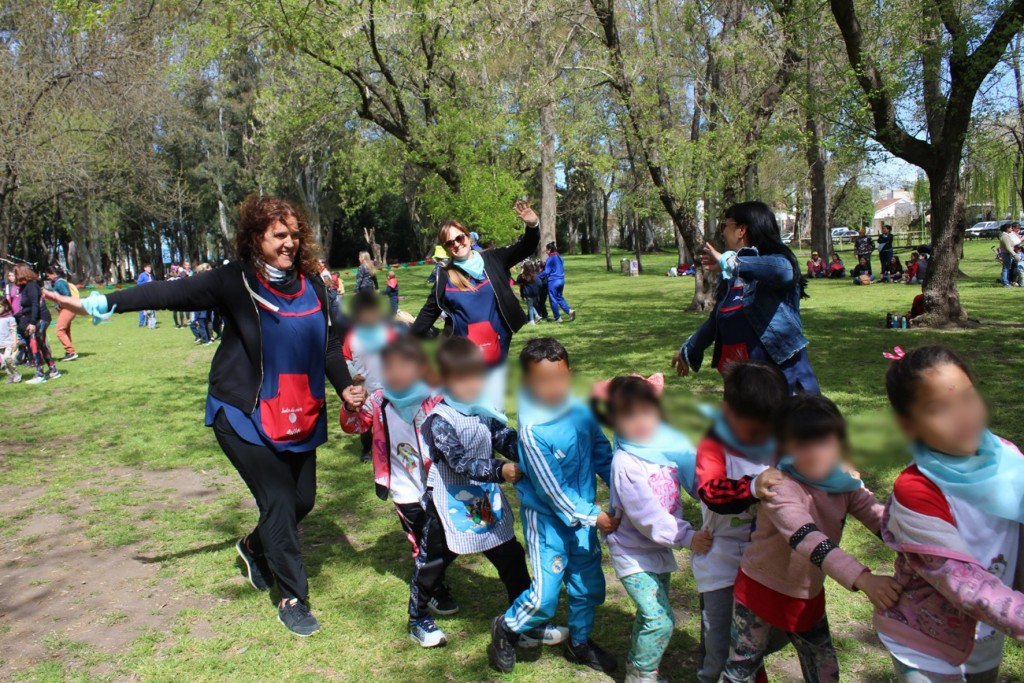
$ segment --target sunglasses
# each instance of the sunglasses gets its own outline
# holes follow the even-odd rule
[[[451,239],[443,243],[443,247],[448,250],[450,250],[456,246],[462,246],[467,241],[467,236],[463,233],[459,233],[458,235]]]

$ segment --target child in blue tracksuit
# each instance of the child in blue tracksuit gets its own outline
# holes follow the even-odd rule
[[[560,311],[565,311],[570,322],[574,321],[576,316],[575,312],[569,305],[563,295],[565,280],[564,262],[557,250],[556,242],[551,242],[546,245],[548,256],[545,261],[543,270],[539,278],[546,283],[549,298],[555,322],[561,322]]]
[[[596,504],[596,474],[608,482],[613,451],[591,409],[572,397],[570,364],[567,350],[554,338],[539,338],[528,341],[520,356],[524,384],[519,394],[519,457],[523,478],[517,484],[525,539],[533,576],[530,588],[492,622],[492,640],[488,650],[490,662],[498,671],[510,672],[515,666],[518,635],[545,626],[555,614],[562,585],[566,586],[569,599],[568,639],[563,654],[571,662],[606,672],[614,671],[617,660],[590,639],[596,607],[605,601],[605,585],[597,529],[609,534],[619,523]],[[564,639],[564,631],[548,628],[544,634]]]

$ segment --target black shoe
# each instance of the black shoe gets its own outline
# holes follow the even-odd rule
[[[249,550],[246,544],[246,538],[242,537],[236,544],[235,548],[245,567],[248,581],[255,589],[263,591],[270,589],[273,575],[265,558],[257,556]]]
[[[441,584],[434,592],[429,601],[428,606],[431,612],[436,616],[453,616],[459,612],[459,606],[451,595],[449,586],[446,584]]]
[[[588,639],[586,643],[575,645],[571,641],[567,642],[564,648],[564,656],[571,663],[587,666],[597,671],[608,673],[614,672],[617,667],[617,659],[605,651],[592,640]]]
[[[491,632],[491,642],[487,649],[489,661],[492,667],[501,673],[509,673],[513,671],[516,663],[515,641],[519,638],[506,627],[504,613],[492,619]]]
[[[372,451],[366,451],[361,454],[360,459],[360,463],[367,463],[371,462],[372,458]]]
[[[292,632],[301,637],[309,637],[321,629],[317,620],[311,613],[308,605],[301,601],[294,599],[285,603],[285,605],[279,608],[279,621]]]

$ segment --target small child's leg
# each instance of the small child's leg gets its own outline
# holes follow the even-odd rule
[[[652,672],[657,670],[672,634],[675,622],[674,612],[669,602],[668,590],[670,578],[669,574],[658,575],[648,572],[642,572],[622,578],[622,582],[627,592],[638,608],[634,624],[631,649],[627,655],[627,663],[640,672]]]
[[[839,682],[839,669],[834,646],[831,637],[827,616],[823,615],[821,619],[809,630],[801,633],[789,633],[789,638],[797,650],[805,680],[823,683]]]
[[[434,590],[441,582],[444,570],[447,565],[445,556],[448,550],[441,520],[432,500],[428,500],[425,511],[422,540],[415,559],[415,564],[410,587],[409,617],[412,621],[429,616],[429,600]]]
[[[757,680],[773,635],[777,630],[740,602],[734,604],[734,610],[729,655],[720,680],[724,683],[752,683]],[[813,678],[805,680],[817,680]]]
[[[515,603],[516,599],[530,588],[530,577],[526,562],[526,555],[523,547],[517,539],[514,538],[502,544],[483,553],[488,560],[494,565],[506,589],[509,604]]]
[[[526,544],[529,549],[529,558],[533,576],[532,582],[528,582],[527,588],[515,597],[505,614],[506,627],[511,631],[520,634],[545,625],[554,616],[566,569],[567,559],[562,540],[555,527],[544,522],[544,518],[535,511],[524,508],[521,513]]]
[[[700,593],[701,625],[701,648],[702,658],[698,672],[699,683],[717,683],[729,654],[730,636],[734,599],[732,586],[726,588]]]

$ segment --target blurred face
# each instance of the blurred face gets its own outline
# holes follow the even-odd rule
[[[58,279],[58,275],[55,273],[48,273],[47,272],[46,277],[50,282],[54,282]]]
[[[660,425],[662,418],[659,410],[654,406],[647,403],[641,403],[626,411],[615,414],[613,427],[616,433],[628,440],[640,443],[646,443],[653,439]]]
[[[908,437],[921,441],[934,450],[953,456],[970,456],[976,454],[988,419],[986,405],[968,376],[957,365],[945,364],[926,371],[918,382],[915,399],[907,416],[898,416],[900,427]]]
[[[723,414],[730,428],[739,441],[746,444],[753,445],[763,444],[772,437],[772,426],[771,421],[761,419],[738,416],[727,403],[723,403]]]
[[[290,270],[294,267],[300,245],[299,233],[297,219],[293,216],[288,216],[283,220],[272,223],[265,232],[261,241],[261,251],[264,262],[273,267],[285,271]]]
[[[523,377],[523,384],[532,397],[541,404],[553,407],[562,405],[571,395],[571,384],[572,372],[569,366],[563,361],[552,362],[545,359],[531,364]]]
[[[184,262],[183,263],[183,269],[187,270],[190,269],[190,262],[186,261]]]
[[[425,377],[426,369],[421,363],[397,354],[391,354],[382,365],[383,383],[390,390],[396,393],[404,392]]]
[[[866,229],[864,228],[860,228],[858,232],[858,234],[862,236],[866,234]]]
[[[379,309],[373,308],[361,310],[354,319],[354,323],[359,326],[366,327],[374,327],[382,323],[383,317]]]
[[[806,441],[791,440],[783,444],[783,453],[793,456],[795,469],[805,477],[811,480],[824,480],[841,463],[844,449],[842,443],[837,435],[831,434],[823,438]]]
[[[7,275],[7,281],[11,283],[15,283],[15,276],[13,272],[9,272]]]
[[[863,266],[866,265],[867,265],[867,259],[863,256],[859,258],[859,264]]]
[[[462,260],[468,257],[472,249],[471,241],[468,235],[454,227],[449,226],[445,232],[442,245],[445,249],[449,257],[458,260]]]
[[[152,268],[150,265],[146,265],[145,267],[144,265],[144,271],[149,274],[153,273],[152,272]]]
[[[724,241],[728,250],[734,251],[748,245],[747,234],[747,225],[738,225],[735,220],[728,217],[722,225],[721,232]]]
[[[813,252],[812,255],[812,259],[816,261],[819,260],[820,257],[818,253],[817,252]]]
[[[444,377],[444,384],[449,394],[457,400],[466,403],[471,403],[479,398],[484,390],[485,382],[483,374],[466,374]]]
[[[831,256],[831,257],[833,261],[837,262],[839,261],[839,257],[838,254],[833,253]]]

